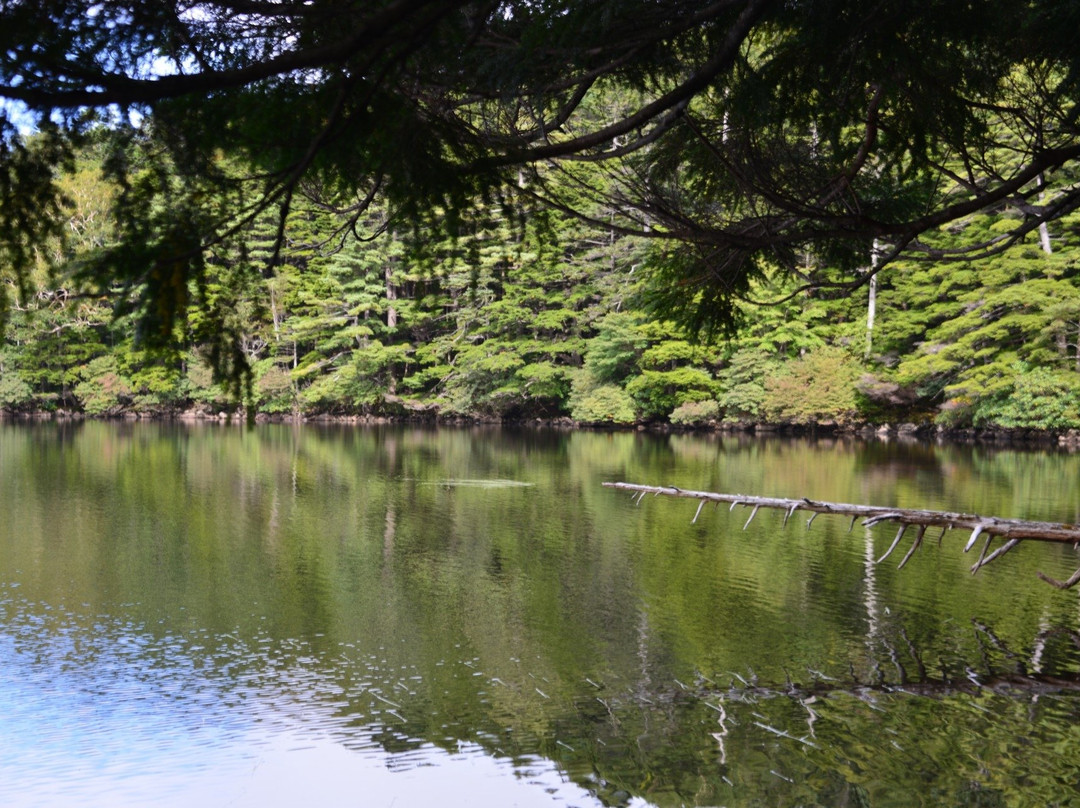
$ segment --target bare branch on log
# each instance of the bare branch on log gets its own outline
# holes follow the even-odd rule
[[[897,519],[900,517],[900,513],[891,512],[886,513],[870,517],[864,520],[863,524],[867,527],[870,527],[882,521]]]
[[[973,546],[984,529],[984,525],[978,524],[974,529],[967,543],[964,548],[964,552],[967,553]]]
[[[898,566],[898,569],[902,569],[921,544],[927,527],[926,525],[919,525],[916,537],[912,545]]]
[[[907,525],[902,523],[894,540],[886,552],[875,562],[879,564],[887,559],[890,554],[894,551],[906,531]],[[895,518],[896,514],[891,514],[881,518]],[[868,527],[871,523],[869,520],[865,523]]]
[[[918,509],[887,508],[874,506],[795,499],[765,497],[686,490],[673,487],[647,486],[621,482],[604,482],[603,486],[639,493],[637,503],[646,493],[729,503],[732,511],[737,505],[752,506],[753,510],[743,529],[747,528],[761,507],[785,511],[784,526],[797,509],[810,511],[807,529],[818,513],[850,515],[852,519],[849,531],[860,517],[867,528],[884,521],[895,521],[901,526],[892,544],[878,562],[884,561],[895,549],[909,525],[916,525],[919,529],[913,544],[897,568],[902,568],[922,542],[926,529],[932,525],[943,528],[938,540],[939,547],[946,531],[956,528],[972,530],[963,552],[972,548],[980,536],[987,537],[979,558],[972,568],[973,573],[1005,554],[1023,540],[1068,543],[1080,543],[1080,525],[983,516],[979,515]],[[1039,572],[1039,577],[1057,588],[1068,589],[1080,582],[1080,569],[1064,583]],[[992,552],[988,552],[994,537],[1006,538],[1006,543]],[[700,505],[695,520],[701,509]]]
[[[1014,538],[1007,542],[988,556],[984,560],[980,559],[980,562],[973,566],[972,571],[973,575],[981,566],[984,566],[1007,552],[1020,543],[1020,540]]]
[[[1080,569],[1078,569],[1071,577],[1064,582],[1059,581],[1041,572],[1037,572],[1038,577],[1042,580],[1059,589],[1068,589],[1080,582]]]
[[[994,537],[992,535],[988,535],[983,546],[979,559],[972,568],[972,576],[978,571],[978,569],[985,565],[985,559],[989,548]]]

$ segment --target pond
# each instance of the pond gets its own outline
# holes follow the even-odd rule
[[[896,556],[876,564],[896,532],[886,524],[867,529],[839,517],[798,518],[763,510],[744,531],[746,510],[706,507],[694,523],[696,502],[658,497],[637,501],[600,483],[619,480],[713,491],[974,512],[1080,523],[1080,456],[1061,453],[899,443],[488,428],[451,429],[72,423],[0,426],[0,804],[36,806],[524,806],[1066,805],[1080,774],[1080,608],[1076,591],[1057,591],[1038,580],[1037,571],[1066,579],[1080,564],[1073,546],[1024,544],[972,577],[966,532],[933,533],[902,571]]]

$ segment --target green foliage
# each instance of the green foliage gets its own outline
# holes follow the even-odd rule
[[[574,374],[569,399],[570,416],[576,420],[585,423],[630,424],[638,420],[634,401],[628,393],[617,385],[600,383],[587,368]]]
[[[779,369],[781,363],[759,347],[737,349],[729,359],[727,365],[718,374],[718,403],[723,409],[726,421],[760,420],[764,415],[764,406],[766,395],[765,380]]]
[[[1080,331],[1080,288],[1077,284],[1080,271],[1074,259],[1075,246],[1065,239],[1050,255],[1032,244],[981,263],[978,267],[964,266],[950,270],[949,265],[898,267],[889,298],[904,297],[907,309],[896,312],[891,300],[882,316],[894,323],[889,336],[891,350],[897,355],[896,379],[901,385],[914,388],[924,397],[938,402],[943,422],[1008,425],[1017,422],[1004,404],[1024,367],[1041,367],[1067,374],[1076,372],[1076,336]],[[975,216],[967,226],[991,237],[1010,216],[1007,211],[999,217]],[[1061,419],[1045,413],[1034,420],[1048,423]],[[943,245],[951,243],[952,233],[941,235]]]
[[[57,246],[62,243],[67,234],[64,212],[66,199],[58,176],[75,169],[75,151],[79,138],[76,132],[67,131],[50,121],[43,121],[38,132],[28,137],[18,134],[8,118],[7,104],[0,107],[0,205],[0,332],[5,327],[13,304],[26,302],[29,297],[33,270],[52,263]]]
[[[1052,220],[1076,209],[1080,194],[1075,116],[1080,58],[1066,34],[1079,19],[1071,4],[923,1],[875,4],[844,0],[687,4],[685,0],[626,0],[598,4],[464,1],[448,8],[424,4],[412,14],[382,3],[200,3],[198,13],[132,12],[119,3],[5,4],[0,65],[0,269],[4,282],[0,313],[26,304],[37,273],[67,259],[70,223],[82,255],[64,271],[135,319],[137,340],[170,351],[186,326],[216,372],[242,394],[255,362],[297,346],[253,347],[246,307],[261,299],[266,274],[295,260],[300,271],[281,284],[279,303],[307,319],[290,336],[274,311],[274,339],[333,356],[329,340],[308,340],[321,319],[390,344],[399,314],[425,296],[407,288],[421,263],[445,281],[455,314],[463,287],[449,277],[467,266],[469,294],[494,306],[488,325],[503,331],[527,307],[536,339],[590,328],[581,299],[555,308],[547,287],[538,306],[507,293],[506,271],[516,265],[586,262],[611,274],[641,266],[651,319],[678,322],[694,334],[730,336],[753,319],[744,304],[768,287],[850,288],[864,277],[872,242],[896,233],[911,254],[923,254],[943,225],[952,229],[949,256],[1023,239],[1039,216]],[[430,254],[413,266],[377,261],[343,267],[315,266],[348,235],[387,231]],[[76,195],[62,175],[81,173],[79,146],[99,150],[97,184],[78,177]],[[103,203],[112,213],[100,231],[81,212]],[[653,243],[647,256],[621,236],[631,232]],[[524,233],[534,222],[555,238],[547,245]],[[566,211],[577,213],[588,232],[575,239]],[[808,330],[831,345],[844,341],[837,332]],[[1025,199],[1024,210],[1003,212],[1003,200]],[[321,238],[304,239],[297,211]],[[617,311],[633,296],[628,289],[610,301]],[[381,276],[388,295],[372,298]]]
[[[20,311],[11,317],[0,359],[0,408],[27,410],[81,408],[91,413],[164,413],[190,407],[217,411],[236,408],[237,375],[250,370],[250,411],[290,415],[423,412],[511,419],[569,415],[589,423],[756,421],[808,422],[924,418],[937,409],[944,424],[1062,428],[1073,423],[1072,383],[1080,366],[1080,267],[1075,260],[1075,216],[1051,233],[1052,254],[1031,243],[973,265],[928,260],[891,264],[878,277],[878,308],[870,358],[861,364],[852,355],[866,344],[866,296],[822,292],[791,297],[799,282],[771,266],[747,288],[751,297],[770,305],[737,304],[743,327],[720,345],[696,342],[668,319],[651,319],[639,292],[651,258],[643,242],[558,213],[481,200],[451,236],[443,229],[394,230],[391,210],[379,199],[355,223],[358,232],[387,232],[370,242],[342,236],[339,220],[314,200],[296,201],[279,234],[272,216],[258,216],[214,247],[184,288],[195,305],[169,334],[144,332],[145,311],[129,305],[134,290],[79,286],[79,277],[116,241],[116,225],[108,208],[124,190],[96,169],[115,155],[99,144],[77,153],[74,170],[61,178],[71,236],[54,242],[51,258],[35,270]],[[1007,209],[976,215],[933,235],[929,248],[952,250],[958,238],[991,239],[1008,229],[1020,213]],[[140,171],[173,188],[172,165],[147,159]],[[805,275],[830,271],[819,255],[798,255],[798,271]],[[608,184],[606,173],[582,167],[573,178]],[[562,174],[552,174],[546,187],[582,191]],[[611,211],[583,192],[575,203],[595,205],[595,222]],[[253,270],[269,260],[278,234],[282,238],[272,274]],[[120,153],[141,159],[146,144]]]
[[[714,400],[684,402],[670,412],[669,419],[673,424],[685,426],[699,426],[714,423],[720,419],[720,405]]]
[[[779,371],[765,380],[765,397],[761,407],[770,419],[801,424],[851,420],[855,414],[857,403],[855,386],[859,371],[857,363],[843,349],[826,347],[819,349],[787,364]]]
[[[522,393],[529,398],[538,401],[550,401],[554,407],[558,408],[568,395],[570,387],[570,382],[567,369],[546,361],[531,363],[518,369],[516,373],[517,378],[522,384]]]
[[[0,373],[0,409],[15,411],[25,408],[32,402],[33,394],[29,385],[19,377],[17,373],[10,371]]]
[[[256,402],[261,412],[276,414],[293,412],[296,408],[295,399],[295,390],[291,375],[288,370],[273,362],[269,361],[256,366],[254,389],[256,397]]]
[[[130,381],[121,375],[116,359],[109,354],[92,360],[78,372],[80,379],[73,391],[85,412],[92,415],[112,415],[119,414],[127,404],[131,402],[133,391]]]
[[[116,358],[118,371],[131,387],[131,408],[136,412],[159,413],[174,410],[183,402],[181,387],[182,375],[180,364],[166,361],[161,355],[134,348],[129,340],[116,345],[110,354]]]
[[[684,403],[701,401],[711,398],[715,391],[715,383],[707,371],[692,367],[682,367],[667,371],[645,370],[626,384],[626,392],[634,399],[645,418],[656,418],[667,415],[675,408]]]
[[[1021,365],[1016,367],[1009,388],[991,397],[981,398],[969,408],[959,408],[943,413],[945,422],[964,425],[965,421],[975,426],[997,426],[1009,428],[1040,429],[1067,429],[1080,427],[1080,374],[1044,368],[1031,368]]]
[[[668,322],[646,322],[635,327],[634,331],[639,341],[637,345],[644,344],[637,359],[637,371],[625,384],[625,390],[632,397],[643,416],[650,419],[664,418],[675,408],[683,403],[710,399],[716,390],[710,367],[715,361],[715,352],[706,346],[691,343],[684,339],[677,338],[677,330]],[[587,359],[587,367],[593,367]]]
[[[213,371],[199,355],[195,353],[187,356],[186,371],[177,387],[185,402],[217,411],[231,410],[234,405],[229,396],[227,389],[215,381]]]
[[[585,362],[593,377],[603,382],[618,384],[636,371],[639,358],[648,341],[641,330],[642,317],[637,313],[620,311],[607,314],[598,322],[596,334],[589,342]]]

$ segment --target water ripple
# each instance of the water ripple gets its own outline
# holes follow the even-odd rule
[[[351,690],[327,676],[326,660],[317,659],[302,642],[291,648],[262,639],[247,645],[229,637],[200,637],[196,643],[175,636],[155,637],[127,623],[98,620],[84,628],[75,615],[58,611],[43,619],[31,605],[8,598],[0,606],[0,802],[6,806],[216,806],[355,805],[360,794],[364,805],[531,806],[599,804],[590,793],[566,779],[551,761],[538,757],[519,762],[493,755],[478,744],[453,740],[445,749],[409,735],[404,714],[410,708],[387,695],[409,669],[385,670],[390,681],[378,679],[381,666],[371,656],[362,667],[370,677]],[[367,711],[356,712],[359,694],[367,694]]]

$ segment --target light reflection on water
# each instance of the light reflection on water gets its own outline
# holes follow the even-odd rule
[[[1036,570],[1066,578],[1079,563],[1073,548],[1024,546],[972,578],[956,537],[922,547],[902,573],[879,558],[894,531],[862,530],[823,516],[809,529],[764,512],[745,530],[746,513],[707,508],[693,524],[694,503],[650,498],[638,505],[598,484],[615,479],[711,490],[1068,520],[1080,499],[1080,457],[1048,453],[620,434],[445,430],[191,429],[149,426],[0,426],[0,805],[372,805],[567,806],[1024,804],[1063,804],[1063,785],[1080,780],[1080,761],[1057,750],[1080,748],[1080,624],[1075,593],[1059,593],[1036,581]]]
[[[251,806],[501,806],[598,805],[597,799],[542,756],[497,757],[477,743],[455,742],[451,750],[409,736],[406,721],[381,694],[387,685],[369,674],[361,685],[380,701],[407,751],[388,754],[379,740],[388,733],[385,722],[362,724],[333,710],[349,704],[339,686],[326,683],[327,663],[295,648],[283,658],[269,651],[270,638],[261,638],[255,650],[228,641],[204,661],[198,656],[208,648],[177,638],[154,639],[135,626],[97,622],[84,629],[65,613],[26,620],[36,609],[12,596],[0,599],[0,620],[6,628],[0,639],[0,804],[7,806]],[[230,656],[255,672],[251,675],[230,676]],[[645,806],[644,800],[629,799],[628,806]]]

